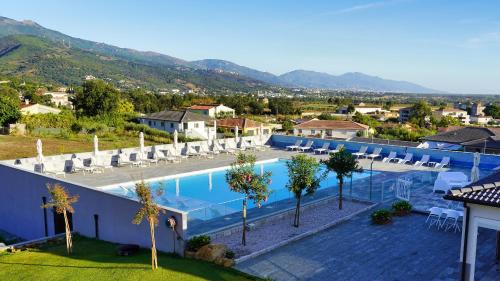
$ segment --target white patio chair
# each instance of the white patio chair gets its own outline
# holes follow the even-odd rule
[[[199,152],[205,157],[209,159],[213,159],[214,158],[214,154],[209,148],[207,143],[205,142],[201,144],[199,148]]]
[[[330,144],[329,142],[325,142],[325,144],[324,142],[321,148],[314,149],[314,150],[315,155],[316,153],[321,154],[324,152],[328,152],[328,147],[329,149]]]
[[[373,152],[370,154],[368,154],[367,153],[366,158],[369,158],[373,160],[376,158],[382,157],[381,156],[381,154],[380,154],[382,150],[382,148],[378,147],[376,148],[375,148]]]
[[[421,160],[415,162],[414,165],[416,167],[420,167],[427,164],[429,162],[430,158],[430,156],[428,155],[423,155],[421,159]]]
[[[149,157],[148,159],[148,153],[146,152],[141,152],[137,154],[138,160],[142,161],[145,165],[147,163],[149,165],[153,164],[158,165],[159,160],[154,158],[150,159]]]
[[[398,160],[397,164],[402,164],[411,163],[413,159],[413,154],[411,153],[406,153],[404,158],[396,158],[393,160]]]
[[[425,222],[425,223],[429,222],[429,224],[428,228],[433,227],[431,226],[436,225],[439,230],[441,223],[441,217],[443,213],[443,209],[439,207],[433,207],[429,209],[429,214]]]
[[[361,146],[358,152],[354,153],[351,154],[357,157],[357,158],[362,157],[366,155],[366,152],[368,148],[367,146]]]
[[[335,149],[327,151],[329,152],[329,154],[338,153],[344,146],[344,144],[338,144]]]
[[[443,211],[443,215],[447,215],[446,216],[442,223],[440,227],[444,228],[445,231],[447,231],[451,228],[455,231],[453,232],[459,231],[461,230],[458,221],[460,214],[458,211],[450,209],[444,209]]]
[[[300,146],[300,145],[302,142],[302,140],[297,140],[294,145],[292,145],[286,146],[286,150],[297,150]]]
[[[164,161],[166,163],[168,163],[169,159],[170,158],[166,156],[164,152],[160,150],[156,150],[153,154],[153,159],[155,159],[159,161],[157,162]]]
[[[314,142],[312,141],[307,141],[305,145],[303,146],[298,147],[298,150],[302,151],[300,152],[305,152],[311,150],[312,150],[312,146]]]
[[[393,151],[391,151],[388,156],[382,159],[382,162],[387,163],[391,162],[392,160],[396,159],[397,155],[397,152]]]
[[[450,157],[446,156],[444,156],[441,161],[441,162],[436,164],[434,167],[434,168],[439,169],[443,168],[447,166],[449,167],[450,161]]]

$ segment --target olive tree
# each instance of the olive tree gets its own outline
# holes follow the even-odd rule
[[[299,154],[292,157],[291,160],[286,163],[288,170],[288,174],[289,180],[286,187],[293,193],[296,200],[296,207],[294,219],[294,226],[299,228],[301,199],[304,192],[307,194],[314,194],[319,187],[321,181],[326,174],[318,175],[320,170],[320,163],[313,157],[308,156],[304,154]]]
[[[339,188],[339,209],[342,210],[343,188],[344,178],[348,176],[354,172],[363,172],[362,168],[358,164],[358,159],[354,156],[343,147],[339,152],[330,154],[330,158],[320,161],[325,165],[329,171],[335,172],[338,180]]]

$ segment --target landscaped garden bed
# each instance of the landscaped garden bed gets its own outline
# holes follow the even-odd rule
[[[267,218],[265,223],[261,224],[256,222],[254,227],[251,227],[247,234],[247,246],[241,246],[241,231],[233,231],[228,235],[221,235],[213,234],[212,243],[225,244],[228,248],[234,252],[237,259],[248,255],[262,251],[283,243],[288,240],[323,229],[340,221],[354,214],[365,210],[373,205],[368,203],[344,200],[344,205],[342,210],[338,210],[338,201],[336,199],[326,202],[322,202],[315,206],[310,206],[303,208],[301,215],[301,223],[298,228],[293,226],[294,216],[293,210],[285,216],[277,216],[275,220],[271,218]]]

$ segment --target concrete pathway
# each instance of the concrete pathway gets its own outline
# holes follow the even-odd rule
[[[278,280],[403,280],[458,280],[458,265],[460,246],[460,234],[429,229],[424,224],[426,216],[414,214],[409,217],[395,218],[393,225],[375,226],[370,223],[369,213],[363,213],[338,226],[304,239],[282,247],[263,255],[238,264],[237,268],[248,273]],[[477,280],[493,280],[491,276],[499,276],[500,266],[494,262],[495,231],[480,231],[480,244],[476,274]]]

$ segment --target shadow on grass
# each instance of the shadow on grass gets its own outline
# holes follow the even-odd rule
[[[73,242],[74,247],[72,255],[67,255],[64,241],[50,243],[37,248],[12,254],[0,255],[0,266],[4,265],[7,267],[20,266],[23,268],[58,268],[71,270],[78,269],[85,269],[111,271],[119,271],[123,270],[123,275],[127,277],[127,270],[132,275],[137,273],[145,278],[144,280],[148,280],[153,277],[157,278],[163,276],[172,278],[176,272],[190,275],[209,280],[261,280],[259,279],[231,268],[226,268],[207,262],[189,259],[185,259],[173,254],[161,253],[158,254],[159,270],[151,272],[151,254],[149,250],[145,249],[141,249],[135,254],[131,256],[119,256],[116,250],[117,244],[97,240],[75,235]],[[145,273],[138,273],[141,271]]]

